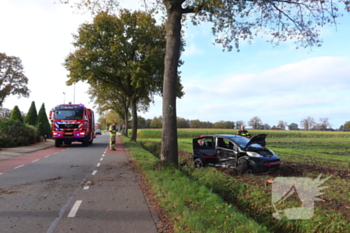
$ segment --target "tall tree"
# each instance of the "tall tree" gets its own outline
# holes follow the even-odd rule
[[[10,109],[4,108],[0,108],[0,121],[8,120],[10,119],[11,111]]]
[[[285,129],[288,125],[288,123],[282,120],[280,120],[277,125],[277,128],[282,130],[286,130]]]
[[[318,123],[319,127],[319,130],[325,130],[329,128],[331,128],[332,125],[330,123],[328,119],[329,118],[320,118],[319,121],[319,125]]]
[[[40,134],[45,137],[46,134],[46,137],[51,137],[51,128],[46,112],[45,105],[46,104],[42,103],[41,108],[39,110],[38,115],[36,121],[36,126],[40,123],[41,123]]]
[[[268,130],[272,129],[270,128],[272,127],[268,124],[266,122],[263,126],[263,129]]]
[[[252,118],[248,121],[248,125],[253,127],[253,129],[259,129],[263,124],[260,118],[256,116]]]
[[[238,120],[240,121],[236,121],[236,129],[240,129],[241,125],[245,125],[245,122],[242,120]]]
[[[289,130],[299,130],[298,125],[299,124],[293,123],[292,123],[288,126]]]
[[[88,92],[90,98],[94,103],[97,107],[97,111],[101,114],[107,110],[111,110],[118,114],[120,118],[124,119],[123,124],[125,124],[125,132],[122,133],[126,136],[128,136],[128,132],[129,124],[128,124],[130,116],[129,110],[130,108],[130,99],[128,98],[120,92],[114,90],[113,86],[103,85],[97,86],[99,85],[91,85]]]
[[[304,129],[304,130],[308,130],[307,131],[312,129],[312,128],[316,123],[314,119],[315,118],[313,118],[309,116],[309,117],[302,119],[300,123],[301,125]]]
[[[25,118],[25,119],[24,123],[34,126],[36,126],[37,120],[37,116],[38,116],[36,108],[35,103],[36,102],[32,101],[31,105]]]
[[[21,59],[17,57],[13,56],[8,56],[4,53],[0,53],[0,107],[1,107],[6,97],[10,95],[18,95],[18,97],[28,97],[30,92],[27,86],[28,82],[28,78],[24,74],[24,72]]]
[[[150,123],[150,127],[153,128],[162,128],[162,118],[161,116],[159,117],[154,117]]]
[[[346,121],[344,124],[344,125],[341,126],[339,130],[348,131],[350,131],[350,121]]]
[[[15,120],[20,122],[23,123],[23,117],[17,105],[16,105],[11,112],[10,119],[11,120]]]
[[[155,21],[150,14],[144,13],[139,11],[131,12],[127,10],[121,10],[119,16],[112,15],[105,12],[100,12],[94,19],[92,24],[83,24],[79,29],[79,35],[74,36],[75,40],[74,45],[77,49],[74,53],[70,54],[66,60],[65,67],[70,71],[68,85],[80,80],[86,80],[93,85],[108,85],[112,87],[130,100],[132,115],[133,127],[131,140],[136,140],[137,134],[137,112],[139,103],[149,104],[152,100],[152,96],[156,93],[161,93],[162,87],[164,67],[165,31],[164,26],[159,26],[155,25]],[[173,86],[182,89],[177,81]]]
[[[177,124],[178,128],[189,128],[189,120],[187,120],[183,118],[178,117],[177,120]]]
[[[176,92],[175,87],[178,71],[178,62],[180,57],[181,39],[181,25],[184,15],[191,14],[192,17],[186,17],[196,25],[205,22],[213,22],[212,31],[216,38],[215,42],[223,45],[224,49],[231,50],[234,42],[234,47],[239,51],[239,41],[244,40],[252,41],[256,37],[264,34],[268,36],[268,41],[276,45],[289,39],[294,40],[295,43],[303,47],[312,46],[319,46],[322,42],[319,37],[320,33],[318,29],[327,24],[335,24],[335,19],[341,16],[337,2],[343,4],[346,10],[350,12],[349,1],[345,0],[336,0],[332,1],[316,0],[291,1],[271,0],[258,1],[252,0],[157,0],[149,1],[145,0],[145,3],[151,2],[158,6],[162,6],[166,13],[166,51],[164,72],[163,93],[163,123],[161,157],[164,160],[177,166],[178,164],[176,100]],[[111,8],[118,7],[120,0],[80,0],[77,4],[78,8],[82,8],[86,7],[93,12],[103,7]],[[66,3],[70,0],[59,0]]]

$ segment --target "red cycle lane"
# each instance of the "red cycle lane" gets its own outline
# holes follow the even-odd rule
[[[105,151],[105,153],[125,153],[125,150],[121,139],[120,136],[116,136],[116,142],[114,147],[116,150],[114,151],[110,150],[110,148],[108,145]]]
[[[11,170],[22,165],[28,164],[36,160],[41,159],[47,156],[61,151],[66,149],[68,148],[59,148],[53,147],[55,148],[51,148],[42,150],[27,154],[23,156],[17,157],[3,161],[0,161],[0,174]]]

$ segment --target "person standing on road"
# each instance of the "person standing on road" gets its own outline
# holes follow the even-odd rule
[[[245,136],[243,137],[251,138],[251,137],[250,133],[246,130],[245,131],[245,126],[243,125],[241,125],[239,132],[238,130],[238,135]]]
[[[110,137],[110,150],[115,151],[116,149],[114,148],[116,139],[116,134],[117,130],[116,126],[116,122],[115,122],[109,127]]]

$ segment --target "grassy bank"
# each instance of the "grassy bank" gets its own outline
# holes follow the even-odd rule
[[[337,134],[332,134],[332,137],[328,137],[329,132],[318,132],[317,136],[313,136],[309,134],[305,137],[279,137],[271,138],[268,133],[268,147],[276,152],[281,158],[282,162],[280,170],[275,173],[270,173],[251,176],[239,176],[231,169],[221,169],[207,168],[198,170],[193,168],[191,157],[192,148],[191,143],[192,138],[179,138],[179,148],[181,152],[180,163],[180,170],[195,182],[208,188],[219,195],[227,204],[233,205],[240,209],[243,213],[273,232],[350,232],[350,226],[349,222],[350,216],[350,189],[349,185],[350,177],[350,152],[347,148],[350,142],[350,138],[343,137],[343,135],[336,137]],[[278,220],[272,217],[274,210],[271,204],[271,184],[276,177],[307,177],[314,179],[322,173],[322,178],[333,175],[323,186],[331,186],[323,191],[326,194],[319,196],[323,201],[315,201],[314,215],[311,219],[301,220],[290,220],[286,219]],[[159,146],[159,138],[149,138],[147,139],[140,139],[146,147],[158,154],[155,147]],[[296,197],[279,206],[278,209],[283,209],[301,206]],[[206,134],[204,131],[199,134]]]
[[[131,155],[133,160],[141,170],[145,176],[154,195],[162,207],[168,214],[173,222],[175,232],[255,232],[269,232],[265,227],[260,225],[253,220],[242,213],[233,205],[227,203],[218,195],[212,192],[211,190],[190,177],[181,171],[170,166],[164,166],[159,159],[149,152],[144,150],[138,143],[128,141],[129,139],[123,137],[123,141]]]

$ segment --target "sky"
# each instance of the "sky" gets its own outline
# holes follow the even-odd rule
[[[197,26],[188,25],[184,28],[186,45],[185,51],[180,58],[185,62],[180,68],[185,95],[177,101],[177,116],[185,119],[215,122],[220,121],[247,121],[256,116],[271,126],[277,125],[280,120],[300,125],[302,118],[313,117],[317,123],[320,118],[328,118],[333,128],[337,129],[347,121],[350,121],[349,95],[350,85],[350,26],[349,22],[350,14],[339,19],[337,27],[324,27],[321,31],[322,47],[296,49],[296,45],[291,40],[274,46],[266,42],[267,38],[258,37],[250,44],[243,41],[240,45],[240,51],[223,52],[221,45],[213,45],[214,38],[211,33],[210,23]],[[12,109],[16,104],[22,112],[28,112],[31,102],[35,102],[38,111],[43,102],[47,111],[59,104],[71,102],[84,104],[94,109],[87,93],[89,84],[80,82],[71,87],[66,85],[68,72],[62,64],[69,53],[74,52],[73,37],[81,24],[91,20],[91,15],[74,12],[68,5],[54,4],[56,0],[0,0],[0,9],[1,32],[0,41],[0,52],[21,58],[24,71],[29,80],[28,87],[31,91],[29,98],[6,97],[3,107]],[[156,95],[148,111],[137,113],[148,120],[162,115],[162,98]],[[124,7],[135,7],[141,4],[139,0],[122,1]]]

